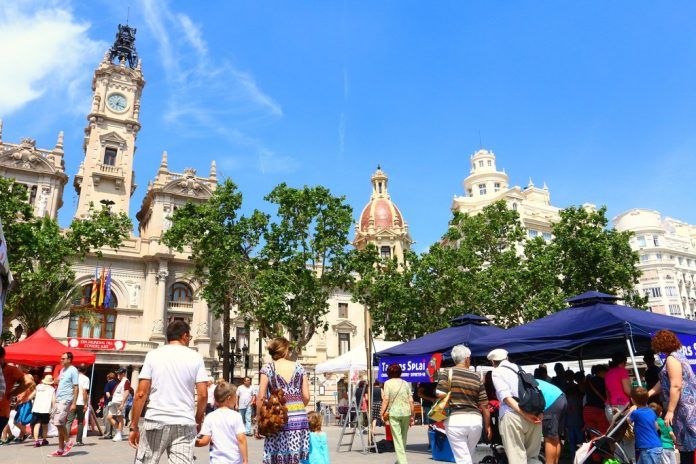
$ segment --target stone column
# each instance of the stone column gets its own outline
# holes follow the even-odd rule
[[[159,263],[159,268],[155,278],[157,282],[157,294],[153,327],[153,333],[150,340],[161,342],[167,340],[164,334],[167,318],[167,301],[166,294],[168,270],[167,261],[161,259]]]
[[[151,339],[154,333],[153,329],[155,320],[158,319],[156,312],[156,294],[155,290],[156,286],[157,263],[150,262],[146,263],[145,276],[145,290],[143,294],[143,309],[142,318],[140,323],[141,327],[141,340],[146,341]]]

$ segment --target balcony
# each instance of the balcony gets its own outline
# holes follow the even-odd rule
[[[193,302],[191,301],[168,301],[168,309],[181,310],[192,310],[193,308]]]

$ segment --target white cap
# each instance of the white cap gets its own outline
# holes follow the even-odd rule
[[[501,348],[500,348],[492,350],[487,356],[487,359],[491,361],[495,361],[497,362],[502,361],[508,358],[508,352]]]

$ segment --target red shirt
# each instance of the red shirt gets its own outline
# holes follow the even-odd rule
[[[6,364],[2,371],[5,379],[6,387],[5,395],[0,400],[0,417],[9,417],[10,413],[10,403],[11,393],[13,390],[16,383],[24,377],[24,373],[17,367]]]

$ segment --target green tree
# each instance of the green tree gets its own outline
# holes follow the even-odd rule
[[[549,257],[547,261],[555,264],[554,271],[559,278],[558,285],[563,296],[568,297],[592,290],[623,296],[627,304],[640,308],[645,306],[647,300],[634,290],[641,274],[637,266],[639,259],[639,254],[631,249],[629,242],[632,232],[620,232],[612,228],[608,228],[608,220],[605,206],[595,210],[579,207],[566,208],[560,212],[560,220],[553,225],[553,239],[546,251]]]
[[[264,263],[254,256],[268,221],[268,216],[256,210],[247,218],[240,213],[243,198],[242,194],[231,180],[227,179],[217,187],[212,196],[205,203],[189,203],[173,212],[171,228],[164,233],[162,241],[165,245],[180,252],[191,252],[189,257],[193,264],[193,276],[200,284],[201,294],[217,318],[222,317],[223,323],[223,377],[229,379],[230,367],[229,361],[231,313],[235,306],[240,313],[248,314],[259,299],[255,292],[255,276]]]
[[[75,219],[67,230],[61,230],[56,221],[48,217],[38,218],[33,216],[32,207],[26,202],[27,194],[25,187],[11,179],[0,178],[0,219],[3,224],[14,283],[4,310],[5,324],[16,318],[21,322],[29,336],[38,329],[67,316],[77,290],[72,265],[75,259],[82,260],[91,252],[101,258],[103,247],[118,248],[133,227],[129,219],[124,213],[112,214],[105,206],[98,210],[92,207],[86,219]]]
[[[329,296],[337,289],[345,288],[350,278],[347,256],[348,235],[352,220],[352,210],[343,197],[334,196],[326,187],[305,187],[301,189],[292,188],[283,183],[277,186],[265,199],[278,207],[274,219],[264,236],[265,244],[260,254],[265,262],[256,279],[257,293],[260,297],[259,305],[245,308],[246,313],[259,324],[266,333],[273,334],[289,333],[295,354],[299,354],[315,334],[328,329],[327,317]]]

